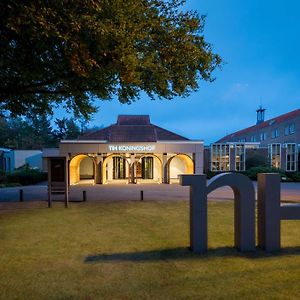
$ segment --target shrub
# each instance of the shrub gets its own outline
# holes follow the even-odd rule
[[[21,169],[13,172],[9,173],[2,177],[0,177],[0,183],[6,184],[13,183],[18,183],[22,185],[29,185],[39,183],[39,182],[47,180],[47,173],[32,169]]]
[[[21,184],[19,183],[7,183],[5,184],[0,184],[0,188],[12,187],[21,186]]]
[[[243,173],[250,178],[252,180],[257,180],[257,174],[260,173],[279,173],[282,179],[286,181],[286,177],[287,178],[285,174],[282,170],[270,167],[260,166],[256,166],[258,167],[253,167],[245,171],[247,172]]]
[[[295,172],[294,174],[293,172],[290,176],[291,180],[295,182],[300,182],[300,172]]]
[[[261,155],[254,155],[246,159],[246,170],[247,170],[251,168],[259,166],[260,167],[268,167],[268,163],[267,158]]]

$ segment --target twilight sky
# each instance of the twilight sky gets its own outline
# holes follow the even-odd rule
[[[221,55],[226,63],[221,71],[215,72],[216,81],[212,83],[200,82],[200,90],[192,94],[187,98],[178,98],[171,101],[163,100],[150,101],[147,96],[142,96],[140,100],[130,105],[122,105],[115,100],[111,101],[99,102],[100,110],[94,116],[90,125],[109,125],[115,122],[118,114],[150,114],[152,123],[178,133],[191,139],[203,139],[208,144],[215,141],[224,135],[252,125],[256,122],[256,109],[261,103],[266,109],[266,118],[268,119],[300,107],[300,1],[296,0],[281,1],[277,0],[253,0],[249,1],[233,0],[187,0],[186,8],[196,10],[201,14],[206,14],[205,36],[207,41],[213,44],[214,51]]]

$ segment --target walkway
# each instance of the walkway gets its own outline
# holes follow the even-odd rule
[[[183,187],[176,184],[167,185],[163,184],[116,184],[108,185],[79,185],[71,186],[70,193],[70,200],[77,201],[82,200],[82,192],[86,191],[88,201],[99,201],[103,202],[118,201],[136,201],[140,200],[140,191],[143,190],[145,201],[162,200],[170,201],[183,200],[187,200],[189,197],[189,187]],[[47,201],[47,185],[36,185],[34,186],[29,186],[9,188],[4,188],[0,189],[0,202],[13,201],[19,201],[19,190],[23,188],[24,201]],[[296,201],[300,202],[300,183],[281,183],[282,191],[282,200],[291,201]],[[209,199],[216,200],[224,200],[233,199],[233,193],[229,187],[223,187],[209,194]],[[60,200],[64,196],[55,196]]]

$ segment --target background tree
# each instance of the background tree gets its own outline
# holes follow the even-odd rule
[[[203,34],[204,18],[193,11],[184,12],[180,10],[183,0],[104,0],[86,1],[82,0],[66,1],[57,0],[47,1],[0,1],[0,111],[9,111],[14,115],[51,114],[54,105],[62,105],[69,111],[87,118],[95,111],[95,99],[111,99],[115,94],[121,103],[129,103],[137,99],[141,91],[145,91],[149,96],[170,99],[176,96],[187,96],[191,91],[196,90],[200,79],[208,81],[213,80],[212,71],[222,63],[220,57],[212,52],[211,45],[206,42]]]
[[[56,119],[55,123],[58,129],[54,130],[54,134],[58,142],[63,139],[77,139],[80,134],[82,133],[79,127],[73,119],[62,118],[64,119]]]
[[[12,118],[0,118],[0,147],[5,147],[13,149],[40,149],[45,148],[58,147],[59,141],[62,139],[77,139],[83,132],[78,124],[73,120],[69,120],[65,118],[61,120],[56,120],[53,128],[49,120],[50,119],[43,115],[41,116],[36,116],[29,118],[22,117]]]

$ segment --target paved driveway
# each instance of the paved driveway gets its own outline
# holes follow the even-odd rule
[[[79,185],[71,186],[70,193],[70,200],[78,201],[82,200],[82,192],[86,191],[88,201],[99,201],[103,202],[116,201],[140,201],[140,191],[143,190],[145,201],[150,200],[187,200],[189,196],[189,188],[180,186],[176,184],[167,185],[163,184],[141,184],[131,185],[112,184],[110,185]],[[36,185],[34,186],[29,186],[10,188],[4,188],[0,189],[0,202],[15,201],[19,201],[19,191],[22,187],[23,191],[24,201],[47,201],[47,185]],[[296,201],[300,202],[300,183],[282,183],[281,188],[282,200],[292,201]],[[223,187],[209,194],[209,199],[216,200],[224,200],[233,199],[233,191],[228,187]],[[55,196],[60,200],[64,196]],[[255,189],[256,187],[256,183],[254,183]]]

